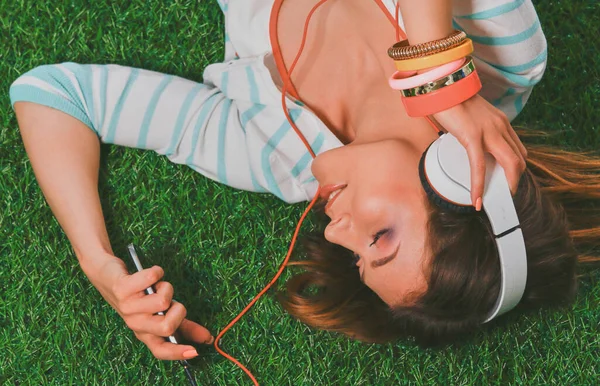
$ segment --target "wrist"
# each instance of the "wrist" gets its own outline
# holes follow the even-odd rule
[[[80,264],[86,263],[90,260],[100,259],[107,256],[115,256],[109,241],[107,240],[100,240],[96,238],[87,238],[89,239],[75,241],[70,239],[73,250]]]
[[[107,252],[103,250],[98,250],[92,251],[78,257],[81,268],[85,275],[89,277],[96,276],[97,273],[103,270],[103,269],[107,263],[117,260],[122,263],[122,260],[112,254]]]

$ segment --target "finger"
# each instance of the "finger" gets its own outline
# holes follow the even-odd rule
[[[166,360],[180,360],[192,358],[198,355],[194,347],[189,345],[175,344],[165,340],[164,338],[155,335],[143,333],[135,333],[136,337],[146,345],[157,359]]]
[[[212,344],[214,338],[208,329],[194,322],[187,319],[184,319],[178,329],[186,339],[192,341],[197,342],[203,344]]]
[[[527,158],[527,150],[526,148],[518,136],[518,135],[515,130],[511,126],[508,132],[510,136],[517,145],[522,156],[525,161]]]
[[[164,311],[168,309],[171,305],[174,292],[173,286],[169,282],[163,281],[159,281],[155,286],[156,291],[154,295],[158,295],[158,306],[162,308],[158,311]]]
[[[160,311],[164,311],[168,309],[171,303],[174,291],[172,286],[169,282],[161,281],[155,284],[156,293],[137,298],[131,297],[125,300],[120,306],[120,310],[123,315],[132,315],[137,313],[154,314]]]
[[[485,176],[485,162],[483,146],[481,139],[468,142],[466,145],[463,145],[467,151],[470,165],[471,185],[471,197],[473,206],[477,204],[477,199],[483,196]]]
[[[525,160],[518,146],[514,141],[511,136],[507,133],[506,132],[503,136],[503,137],[506,142],[511,148],[514,154],[518,157],[519,161],[519,176],[521,172],[522,173],[526,165]]]
[[[129,327],[136,332],[147,333],[158,336],[167,337],[174,334],[184,319],[187,313],[187,311],[181,303],[177,302],[172,302],[170,307],[164,315],[134,314],[124,319]]]
[[[493,147],[489,147],[493,149],[492,155],[502,167],[508,182],[511,193],[514,197],[521,173],[520,161],[521,162],[520,154],[516,154],[507,142],[506,142],[503,137],[499,140],[494,142]]]
[[[143,270],[127,276],[117,282],[116,287],[112,289],[118,299],[123,300],[137,293],[142,292],[139,296],[144,295],[143,291],[157,282],[163,277],[164,273],[163,269],[157,265]]]
[[[511,124],[506,114],[502,111],[490,105],[495,114],[499,117],[496,126],[504,128],[503,132],[507,132],[512,141],[517,145],[518,151],[525,160],[527,157],[527,151],[525,147],[520,140],[514,129]]]

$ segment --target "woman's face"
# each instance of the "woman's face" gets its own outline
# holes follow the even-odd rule
[[[342,246],[360,256],[358,264],[361,279],[389,305],[407,304],[410,291],[424,292],[426,288],[424,272],[429,251],[426,247],[426,228],[428,217],[426,206],[426,195],[419,180],[418,165],[422,151],[403,139],[389,139],[376,142],[360,144],[354,143],[319,154],[313,161],[312,171],[320,186],[343,184],[348,184],[333,200],[325,211],[331,220],[325,231],[325,237],[328,241]]]

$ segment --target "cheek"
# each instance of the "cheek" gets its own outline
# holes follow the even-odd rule
[[[395,212],[399,209],[405,206],[418,196],[418,192],[413,184],[400,178],[386,178],[377,181],[373,180],[368,183],[363,184],[360,195],[356,199],[355,203],[357,208],[362,215],[382,215],[388,213]]]
[[[380,190],[369,190],[371,191],[366,191],[362,194],[354,196],[353,204],[352,202],[353,215],[358,219],[366,226],[370,224],[382,226],[383,217],[396,206],[394,201],[392,201],[382,194]]]

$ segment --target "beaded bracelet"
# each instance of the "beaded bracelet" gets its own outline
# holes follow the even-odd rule
[[[410,46],[408,40],[404,40],[397,43],[388,49],[388,55],[395,60],[401,60],[419,57],[446,50],[459,44],[466,39],[467,35],[464,31],[455,30],[452,34],[445,38]]]

